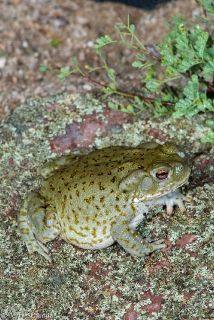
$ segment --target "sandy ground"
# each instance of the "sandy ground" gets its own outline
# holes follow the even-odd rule
[[[121,21],[126,22],[129,14],[130,21],[136,25],[136,31],[139,38],[145,45],[153,45],[160,42],[168,30],[165,25],[171,15],[181,13],[194,21],[194,16],[199,13],[194,0],[167,2],[158,6],[154,5],[160,1],[150,1],[155,10],[147,10],[125,5],[121,3],[103,2],[98,2],[83,0],[65,0],[60,2],[56,0],[29,0],[2,0],[0,6],[1,12],[0,17],[1,21],[0,26],[1,37],[0,48],[0,69],[1,73],[0,90],[0,117],[3,117],[20,104],[38,97],[43,97],[50,94],[56,94],[62,92],[74,93],[79,92],[85,92],[96,89],[93,85],[75,77],[70,77],[64,82],[58,79],[56,74],[48,72],[44,74],[39,71],[39,65],[50,65],[54,64],[60,67],[72,67],[70,57],[77,57],[82,68],[88,65],[93,67],[102,65],[93,47],[96,39],[106,34],[114,35],[113,27],[115,23]],[[131,67],[135,55],[128,47],[114,46],[106,50],[106,58],[110,66],[115,68],[118,80],[122,89],[135,90],[140,89],[140,73]],[[108,83],[108,79],[104,72],[95,72],[92,77],[99,82]],[[61,42],[57,48],[52,48],[51,43],[52,39],[57,39]],[[148,6],[148,1],[142,1],[142,7]],[[135,4],[141,1],[134,1]]]

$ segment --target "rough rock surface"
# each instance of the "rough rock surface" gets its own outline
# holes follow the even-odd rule
[[[207,130],[204,126],[205,116],[199,115],[189,119],[177,119],[167,118],[153,119],[149,112],[145,112],[135,117],[108,109],[104,98],[88,94],[62,94],[32,101],[19,107],[3,121],[0,128],[1,146],[1,177],[0,194],[1,230],[0,244],[2,253],[0,263],[2,287],[1,306],[1,317],[8,319],[156,319],[213,319],[213,221],[214,217],[213,204],[213,172],[214,164],[213,149],[208,145],[202,145],[199,139],[205,135]],[[41,179],[39,172],[42,164],[60,153],[65,153],[78,148],[100,148],[110,145],[136,145],[142,142],[152,140],[159,142],[170,140],[176,143],[192,168],[191,178],[183,190],[194,202],[187,204],[187,214],[182,214],[177,208],[172,217],[168,217],[163,208],[157,208],[150,213],[146,222],[140,225],[139,230],[144,237],[149,235],[166,238],[168,247],[143,258],[134,258],[127,253],[117,244],[103,250],[97,251],[84,250],[58,240],[49,243],[54,261],[53,266],[36,254],[29,258],[25,245],[17,234],[16,214],[19,209],[22,197],[31,190],[38,190]]]

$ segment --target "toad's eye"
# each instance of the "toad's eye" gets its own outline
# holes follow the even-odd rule
[[[158,179],[159,180],[163,180],[167,178],[169,173],[168,170],[162,170],[164,169],[160,170],[156,173],[157,180]]]

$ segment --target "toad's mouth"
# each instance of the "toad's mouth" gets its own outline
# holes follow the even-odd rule
[[[134,200],[132,201],[136,203],[139,202],[147,201],[159,198],[176,190],[186,183],[188,181],[189,177],[189,175],[187,178],[183,179],[180,183],[173,187],[170,184],[168,189],[167,187],[165,191],[161,190],[161,191],[154,194],[151,193],[150,195],[140,197],[132,199]]]

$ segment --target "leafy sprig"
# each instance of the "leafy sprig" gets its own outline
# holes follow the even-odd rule
[[[159,117],[165,115],[172,115],[175,119],[183,116],[190,117],[200,112],[207,112],[214,111],[214,38],[212,29],[213,25],[210,20],[209,16],[214,16],[214,5],[212,0],[196,0],[197,4],[203,9],[203,16],[197,16],[200,24],[201,20],[203,25],[197,24],[195,25],[185,19],[183,15],[174,16],[168,24],[171,31],[166,35],[163,42],[153,47],[149,47],[141,43],[136,34],[135,25],[130,23],[129,16],[126,24],[122,22],[117,23],[114,27],[117,37],[113,38],[109,34],[96,39],[94,47],[101,61],[101,65],[94,68],[86,66],[84,71],[80,66],[76,58],[71,59],[74,67],[71,71],[66,68],[59,68],[55,66],[49,68],[45,66],[41,66],[40,71],[51,70],[59,72],[59,78],[63,80],[71,75],[78,76],[97,85],[101,86],[103,92],[108,96],[114,94],[119,94],[134,100],[127,105],[122,105],[121,103],[109,101],[109,107],[125,112],[135,114],[140,112],[146,108],[152,108],[155,117]],[[142,74],[141,81],[142,91],[142,95],[121,90],[118,83],[115,70],[108,65],[105,56],[105,47],[114,44],[112,45],[120,44],[128,46],[133,49],[136,54],[136,58],[132,63],[133,68],[137,68]],[[104,70],[109,78],[109,84],[104,85],[96,82],[88,75],[98,70]],[[202,139],[202,142],[214,142],[214,133],[209,131],[207,139]]]

